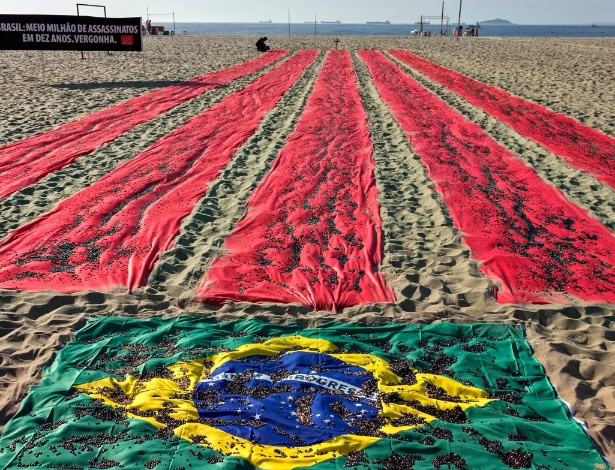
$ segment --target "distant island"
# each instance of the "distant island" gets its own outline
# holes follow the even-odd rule
[[[515,24],[507,20],[497,18],[497,19],[488,20],[480,22],[480,24],[495,25],[513,25]]]

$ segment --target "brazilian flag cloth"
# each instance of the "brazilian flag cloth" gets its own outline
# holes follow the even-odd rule
[[[234,321],[222,324],[200,317],[183,317],[147,320],[104,318],[88,323],[62,351],[24,401],[18,414],[8,423],[0,441],[0,468],[89,469],[276,469],[490,469],[523,468],[546,469],[596,469],[607,467],[580,425],[572,419],[565,404],[558,399],[540,364],[533,358],[522,328],[500,324],[437,324],[426,326],[390,324],[374,328],[335,323],[316,329],[274,325],[254,320]]]

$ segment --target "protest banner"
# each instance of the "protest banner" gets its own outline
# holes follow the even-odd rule
[[[0,15],[0,50],[66,50],[89,51],[142,51],[143,46],[142,37],[141,18],[108,18],[84,16],[52,15]]]

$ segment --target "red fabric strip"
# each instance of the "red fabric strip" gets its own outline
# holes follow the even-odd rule
[[[170,247],[183,219],[192,211],[197,200],[205,194],[208,185],[230,161],[234,153],[256,130],[260,122],[318,55],[318,51],[302,51],[260,77],[256,81],[193,118],[130,161],[122,164],[89,187],[63,201],[50,212],[10,234],[0,246],[0,287],[39,290],[49,289],[64,292],[74,292],[89,289],[107,290],[122,285],[131,288],[145,284],[159,253]]]
[[[272,169],[249,200],[247,213],[224,244],[229,253],[215,261],[198,289],[198,293],[205,302],[218,304],[228,299],[253,302],[299,303],[321,310],[337,310],[357,304],[394,301],[396,297],[376,268],[382,259],[382,233],[374,174],[373,147],[350,56],[347,51],[330,51],[295,130],[273,164]]]
[[[563,158],[567,164],[594,175],[615,189],[615,140],[596,130],[581,124],[569,117],[549,110],[541,106],[512,95],[501,89],[490,86],[424,59],[406,51],[389,51],[394,57],[418,70],[430,78],[462,96],[471,103],[483,109],[508,125],[519,133],[537,142],[553,153]]]
[[[481,268],[488,276],[499,281],[498,301],[505,303],[540,303],[563,302],[573,297],[589,301],[615,302],[615,272],[612,255],[615,251],[615,236],[585,211],[566,200],[561,192],[542,180],[535,172],[516,156],[498,144],[479,127],[449,107],[377,51],[359,51],[369,68],[380,94],[401,126],[414,150],[421,158],[449,210],[456,225],[475,258],[482,262]]]
[[[70,164],[78,158],[91,152],[100,146],[113,140],[123,133],[144,122],[208,91],[266,66],[286,55],[289,51],[272,51],[255,59],[184,82],[153,91],[100,111],[90,114],[52,130],[5,146],[0,148],[0,176],[2,183],[0,190],[0,198],[5,197],[43,178],[48,174]]]

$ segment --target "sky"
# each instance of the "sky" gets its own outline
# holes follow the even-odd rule
[[[274,22],[287,23],[289,9],[292,23],[313,22],[315,13],[318,20],[332,21],[339,20],[345,23],[360,23],[389,20],[393,23],[411,24],[419,20],[420,16],[440,16],[443,0],[228,0],[99,0],[86,3],[106,6],[108,17],[146,17],[149,9],[150,15],[174,13],[176,22],[254,22],[270,20]],[[615,0],[463,0],[461,22],[471,23],[500,18],[519,24],[615,24]],[[67,0],[1,0],[0,5],[0,14],[45,14],[76,15],[76,2]],[[459,9],[459,0],[444,0],[444,14],[456,22]],[[101,16],[102,8],[80,7],[81,15]],[[151,16],[155,20],[166,22],[166,16]]]

